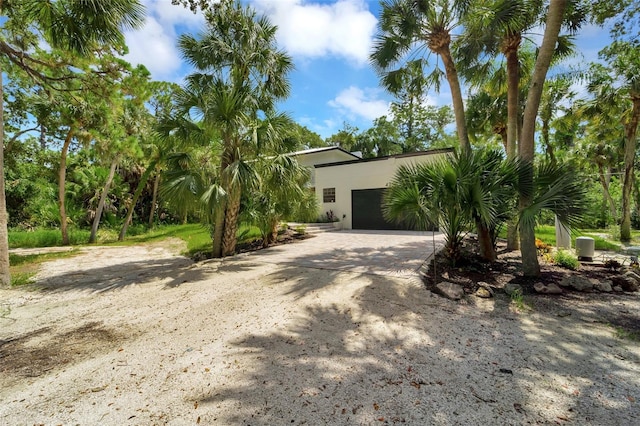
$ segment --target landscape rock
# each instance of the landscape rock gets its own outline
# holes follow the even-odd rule
[[[551,284],[546,285],[542,283],[535,283],[534,286],[535,291],[542,294],[562,294],[563,291],[561,287],[554,283],[549,283]]]
[[[640,271],[638,271],[638,269],[630,267],[625,267],[620,271],[625,275],[630,274],[639,281],[640,281]]]
[[[507,295],[511,296],[518,291],[521,295],[522,293],[522,285],[510,283],[505,285],[504,290]]]
[[[620,286],[617,285],[613,287],[613,291],[618,292],[623,292],[623,288]]]
[[[573,288],[574,290],[584,292],[593,290],[593,283],[587,278],[581,276],[575,275],[569,275],[561,280],[559,284],[560,286]]]
[[[443,296],[452,300],[457,300],[461,299],[464,295],[464,288],[458,284],[447,282],[441,282],[436,285],[437,292]]]
[[[638,282],[632,274],[628,272],[623,275],[612,276],[611,278],[614,285],[621,287],[623,291],[633,292],[637,292],[640,288],[640,284]]]
[[[612,283],[609,279],[604,281],[594,283],[594,289],[595,289],[601,292],[611,292],[612,290]]]
[[[485,294],[488,292],[489,294],[490,295],[485,297],[493,297],[495,296],[495,292],[493,288],[489,284],[485,282],[480,281],[476,284],[480,287],[478,288],[482,288],[487,291],[485,292],[483,291],[480,293]],[[484,296],[480,296],[478,297],[482,297]]]
[[[484,298],[491,298],[493,295],[491,291],[484,287],[480,287],[476,290],[475,294],[477,297]]]

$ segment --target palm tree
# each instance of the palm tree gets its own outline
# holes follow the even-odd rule
[[[624,160],[623,179],[622,212],[620,227],[621,241],[627,241],[631,240],[631,195],[634,178],[634,168],[637,140],[637,131],[640,119],[640,49],[637,44],[621,41],[616,41],[601,52],[601,56],[608,61],[609,69],[597,65],[591,66],[590,75],[589,90],[597,97],[594,99],[595,107],[608,108],[619,108],[622,104],[623,108],[621,113],[624,130]]]
[[[539,50],[531,80],[524,111],[521,137],[518,146],[519,156],[522,161],[533,166],[535,147],[535,134],[536,120],[541,99],[544,82],[555,51],[560,31],[568,4],[568,0],[551,0],[549,6],[546,17],[546,24],[542,43]],[[523,272],[525,276],[539,276],[540,270],[535,243],[534,222],[526,221],[520,225],[520,236]],[[532,205],[532,199],[526,194],[520,197],[520,208],[524,211]],[[526,179],[533,179],[533,168]]]
[[[315,196],[305,186],[309,180],[309,171],[298,164],[295,158],[285,154],[281,154],[274,157],[261,157],[257,168],[260,179],[258,188],[248,194],[250,208],[253,221],[259,228],[263,239],[263,248],[275,242],[278,234],[278,225],[283,218],[290,218],[308,205],[310,200],[315,201]]]
[[[502,224],[517,215],[516,201],[518,194],[530,197],[534,202],[518,214],[520,226],[533,226],[541,210],[550,210],[558,215],[560,222],[566,225],[575,225],[585,208],[584,191],[581,177],[566,164],[544,163],[539,166],[534,177],[529,178],[533,173],[532,166],[516,159],[505,159],[499,150],[475,150],[467,153],[460,153],[434,163],[401,167],[390,184],[384,198],[384,213],[387,219],[412,224],[424,229],[430,224],[438,225],[446,237],[445,253],[454,261],[459,257],[462,240],[466,232],[475,224],[477,230],[481,256],[490,262],[496,259],[495,240],[499,229]]]
[[[189,35],[180,36],[179,44],[183,57],[199,71],[188,77],[187,89],[197,94],[211,104],[201,107],[202,121],[218,130],[222,145],[219,168],[220,184],[225,196],[219,199],[224,204],[217,215],[214,237],[214,257],[225,256],[235,253],[236,236],[242,191],[243,172],[248,172],[242,159],[242,153],[246,143],[254,135],[259,113],[271,114],[277,101],[288,96],[290,89],[287,74],[293,67],[291,57],[277,49],[275,42],[276,27],[271,24],[266,17],[257,17],[255,11],[236,2],[222,3],[214,15],[209,15],[206,32],[197,39]]]
[[[506,161],[499,150],[491,149],[457,153],[447,159],[432,164],[404,167],[396,175],[385,196],[384,212],[388,219],[401,222],[407,221],[425,228],[428,223],[439,225],[445,235],[447,255],[454,261],[458,258],[463,236],[474,224],[477,228],[481,256],[488,261],[496,260],[495,243],[498,230],[505,221],[515,215],[515,200],[520,169],[518,162],[513,159]]]
[[[457,132],[460,146],[463,151],[471,150],[466,127],[463,97],[457,69],[451,51],[452,32],[467,12],[469,2],[442,0],[383,0],[379,25],[379,32],[376,38],[370,60],[381,76],[382,84],[393,93],[399,92],[408,75],[416,69],[422,70],[426,67],[428,56],[422,53],[425,47],[440,58],[444,67],[444,73],[438,66],[426,79],[427,83],[439,89],[440,76],[445,75],[451,91]]]
[[[115,2],[111,0],[95,0],[91,2],[81,2],[70,0],[61,0],[54,2],[43,2],[34,0],[19,2],[0,2],[0,12],[6,19],[0,32],[0,53],[14,65],[28,74],[40,84],[45,85],[56,84],[46,76],[48,65],[30,55],[31,47],[40,41],[38,34],[52,47],[87,56],[96,48],[116,48],[124,45],[123,29],[139,27],[144,20],[144,8],[139,0],[123,0]],[[10,281],[8,250],[8,243],[3,154],[4,140],[4,111],[0,101],[0,285],[8,285]],[[3,97],[2,71],[0,68],[0,98]],[[50,64],[50,68],[59,67],[60,63]],[[13,42],[19,40],[20,44]]]

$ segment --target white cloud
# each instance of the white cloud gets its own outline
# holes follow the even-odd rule
[[[146,66],[152,74],[153,78],[157,80],[177,80],[179,71],[183,65],[181,56],[176,45],[178,31],[176,27],[181,26],[193,34],[203,29],[204,19],[201,14],[196,15],[184,7],[172,5],[169,0],[148,0],[144,2],[147,14],[144,27],[136,31],[130,31],[125,34],[127,44],[130,52],[123,58],[135,65],[142,64]]]
[[[328,105],[337,109],[351,118],[360,117],[369,120],[373,120],[381,116],[388,114],[390,102],[377,98],[382,91],[379,89],[373,89],[367,88],[363,90],[353,85],[342,91],[332,100],[328,102]]]
[[[370,52],[377,19],[368,9],[366,2],[362,0],[339,0],[332,4],[311,3],[304,0],[255,0],[254,4],[257,9],[269,16],[272,22],[278,26],[278,41],[291,55],[306,58],[314,58],[326,56],[336,56],[353,61],[354,65],[361,66],[367,63]]]
[[[144,27],[140,30],[126,34],[126,42],[129,48],[129,52],[124,58],[135,65],[142,64],[146,66],[152,74],[154,79],[161,79],[170,78],[181,66],[181,59],[178,51],[175,45],[175,38],[166,32],[165,28],[158,23],[153,17],[147,17]]]
[[[147,8],[148,14],[150,10],[157,16],[159,21],[164,25],[172,26],[181,25],[196,29],[198,32],[204,25],[205,21],[203,16],[201,13],[195,14],[189,9],[181,6],[172,5],[170,0],[147,0],[145,3]]]

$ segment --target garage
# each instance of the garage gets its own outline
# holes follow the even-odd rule
[[[383,217],[381,206],[385,189],[392,180],[394,175],[400,167],[418,164],[427,164],[452,153],[452,149],[436,149],[426,152],[409,153],[383,157],[367,158],[315,165],[315,191],[319,216],[330,214],[340,219],[342,229],[377,230],[412,230],[404,226],[386,222]]]
[[[382,201],[384,188],[352,190],[352,229],[371,230],[401,230],[406,228],[393,223],[389,223],[384,219],[382,211]]]

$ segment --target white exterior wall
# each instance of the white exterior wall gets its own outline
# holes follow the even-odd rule
[[[311,175],[310,184],[311,188],[315,186],[315,171],[314,166],[318,164],[323,164],[354,160],[356,158],[342,151],[334,149],[334,150],[321,151],[304,154],[296,155],[296,159],[300,165],[309,168]]]
[[[391,157],[379,160],[358,162],[349,164],[337,165],[315,168],[315,191],[320,211],[319,215],[323,215],[330,210],[341,220],[344,214],[346,217],[342,220],[344,229],[352,229],[351,194],[352,190],[385,188],[392,179],[397,169],[402,165],[427,163],[448,154],[444,153],[434,153],[430,154],[402,157]],[[323,203],[323,188],[335,188],[335,203]]]

